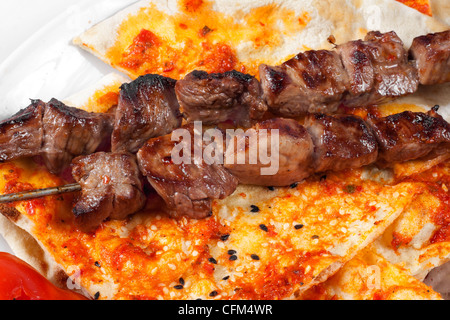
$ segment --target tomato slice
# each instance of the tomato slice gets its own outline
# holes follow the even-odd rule
[[[8,253],[0,252],[0,300],[87,300],[84,296],[68,290],[64,290],[59,288],[54,285],[28,264],[20,259]]]

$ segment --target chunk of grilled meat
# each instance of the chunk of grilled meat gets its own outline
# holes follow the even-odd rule
[[[426,35],[415,38],[409,51],[411,58],[415,60],[419,75],[419,80],[422,85],[430,85],[442,83],[450,81],[450,30]]]
[[[376,161],[378,153],[378,146],[374,135],[363,119],[352,115],[340,115],[330,116],[322,114],[308,115],[304,124],[311,136],[314,144],[314,172],[321,172],[330,170],[334,171],[338,171],[351,168],[358,168],[372,163]]]
[[[337,46],[336,51],[318,50],[312,50],[300,54],[279,66],[269,66],[262,64],[259,69],[264,98],[271,112],[286,117],[295,117],[302,116],[307,113],[326,112],[335,112],[340,104],[351,107],[375,105],[390,99],[413,93],[417,90],[419,84],[417,71],[413,63],[408,60],[408,56],[402,42],[394,32],[382,33],[373,30],[367,34],[364,40],[353,41]]]
[[[107,219],[124,219],[128,216],[141,210],[144,206],[146,201],[146,197],[143,191],[142,177],[139,170],[135,156],[125,152],[113,153],[98,152],[87,156],[83,156],[75,158],[72,164],[72,174],[75,180],[81,185],[82,189],[81,195],[73,209],[76,218],[75,220],[80,229],[87,232],[95,230],[101,223]]]
[[[414,93],[418,88],[419,81],[417,71],[413,64],[408,59],[408,55],[401,40],[395,32],[381,33],[377,31],[370,31],[363,40],[352,41],[337,47],[338,54],[339,53],[349,77],[349,90],[343,101],[343,104],[351,107],[373,105],[377,105],[390,99]]]
[[[53,98],[46,106],[43,118],[44,137],[41,152],[40,152],[49,171],[57,173],[70,164],[73,158],[80,155],[86,155],[95,152],[101,143],[106,139],[110,139],[112,130],[113,114],[94,113],[90,113],[80,109],[66,106],[62,103]]]
[[[228,143],[225,160],[225,167],[238,179],[240,183],[268,186],[287,186],[304,179],[313,173],[312,162],[314,147],[311,137],[304,127],[300,125],[297,121],[291,119],[273,118],[256,124],[252,129],[248,130],[244,133],[236,135],[232,143]],[[245,160],[245,163],[240,163],[239,159]],[[252,156],[255,157],[254,161],[250,161]],[[262,171],[263,167],[266,171]]]
[[[238,180],[231,174],[221,164],[206,164],[203,159],[199,159],[198,164],[194,159],[194,134],[192,124],[185,127],[190,133],[191,141],[184,140],[180,143],[190,147],[191,156],[192,162],[185,161],[179,164],[173,163],[172,152],[178,143],[171,140],[171,135],[150,139],[138,152],[138,162],[142,172],[145,175],[152,186],[165,201],[169,210],[169,214],[174,217],[185,216],[193,218],[203,218],[210,215],[212,211],[211,204],[213,199],[222,199],[233,193],[238,184]],[[198,146],[202,148],[206,146]]]
[[[450,151],[450,126],[441,116],[437,114],[437,108],[433,108],[430,112],[426,113],[406,111],[401,113],[388,116],[383,118],[379,118],[369,115],[367,122],[371,127],[376,137],[379,147],[379,163],[385,165],[397,162],[404,162],[409,160],[418,159],[427,156],[430,152],[441,153],[445,153]]]
[[[112,136],[112,151],[128,151],[134,154],[149,139],[167,134],[181,125],[182,118],[179,109],[179,105],[175,93],[175,86],[176,80],[153,74],[138,77],[135,81],[122,85],[116,115],[114,130]]]
[[[262,99],[262,92],[259,83],[255,77],[232,70],[224,73],[217,73],[209,74],[203,71],[194,71],[190,73],[183,79],[178,81],[175,87],[178,100],[182,111],[188,122],[201,121],[205,124],[215,124],[231,120],[237,125],[243,126],[247,127],[251,125],[251,120],[261,119],[268,107]]]
[[[309,112],[335,111],[339,105],[347,88],[347,76],[339,56],[333,51],[320,50],[316,51],[311,50],[300,54],[279,66],[273,67],[262,64],[259,69],[261,83],[264,93],[264,97],[267,102],[270,111],[275,114],[288,117],[294,117],[303,115]]]
[[[21,157],[42,156],[47,167],[52,173],[59,173],[70,164],[73,158],[80,155],[93,153],[106,140],[111,138],[113,116],[109,114],[90,113],[83,110],[66,106],[55,98],[47,103],[35,99],[29,107],[21,111],[9,119],[0,123],[1,136],[0,141],[0,161],[7,161],[13,160]]]
[[[20,111],[9,119],[0,122],[0,161],[7,161],[23,157],[29,157],[37,155],[40,153],[44,134],[42,120],[46,104],[39,100],[33,100],[30,106]]]

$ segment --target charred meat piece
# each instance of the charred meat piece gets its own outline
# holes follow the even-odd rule
[[[376,161],[378,153],[378,146],[374,135],[364,120],[356,116],[350,115],[342,115],[330,116],[322,114],[308,115],[304,124],[311,136],[315,146],[314,155],[314,164],[315,172],[320,172],[330,170],[337,171],[352,168],[358,168],[372,163]]]
[[[69,165],[73,158],[80,155],[86,155],[95,152],[105,139],[109,139],[112,131],[113,115],[100,113],[90,113],[80,109],[66,106],[62,103],[53,98],[46,106],[43,118],[43,123],[44,137],[41,154],[47,167],[51,172],[58,173],[64,168]]]
[[[343,104],[351,107],[375,105],[396,97],[400,97],[409,94],[414,93],[418,88],[419,81],[416,68],[408,59],[408,55],[401,40],[395,32],[381,33],[377,31],[372,31],[367,34],[364,40],[351,41],[343,45],[337,46],[337,51],[341,58],[349,77],[349,89],[348,94],[344,97]]]
[[[225,166],[241,183],[268,186],[287,186],[304,179],[313,173],[312,162],[314,147],[311,137],[304,127],[300,125],[297,121],[291,119],[275,118],[257,124],[253,128],[239,134],[234,138],[233,143],[228,142],[226,151]],[[251,159],[252,155],[254,158],[253,162]]]
[[[410,51],[411,58],[415,60],[419,75],[419,80],[422,85],[430,85],[442,83],[450,81],[450,30],[447,31],[421,36],[414,39]]]
[[[112,128],[113,116],[109,114],[90,113],[83,110],[67,106],[55,99],[45,103],[39,100],[32,101],[31,105],[11,118],[0,123],[0,129],[2,133],[0,140],[0,156],[2,161],[14,160],[20,157],[42,156],[47,167],[52,173],[59,173],[68,166],[74,157],[94,152],[104,141],[110,139]]]
[[[128,151],[134,154],[149,139],[167,134],[181,125],[182,118],[179,109],[179,105],[175,93],[175,80],[158,75],[150,74],[141,77],[130,83],[122,85],[116,115],[114,130],[112,136],[112,151]]]
[[[336,110],[347,89],[348,79],[341,61],[338,55],[332,51],[320,50],[316,51],[312,50],[300,54],[279,66],[273,67],[264,64],[260,66],[259,71],[265,99],[271,112],[278,115],[289,117],[294,117],[303,115],[309,112],[320,112],[327,111],[332,112]]]
[[[407,111],[382,118],[377,118],[369,115],[367,122],[371,126],[379,145],[379,163],[383,164],[387,164],[417,159],[427,156],[431,152],[444,153],[450,151],[450,126],[441,116],[437,114],[437,108],[433,108],[429,113]]]
[[[226,170],[222,165],[214,163],[208,164],[202,159],[195,160],[194,155],[194,134],[192,124],[185,127],[190,136],[180,142],[171,141],[171,134],[162,137],[150,139],[138,152],[138,161],[142,172],[156,191],[166,202],[170,215],[174,217],[185,216],[198,219],[209,216],[212,211],[212,199],[223,199],[234,192],[238,183],[237,179]],[[176,149],[177,145],[187,149],[186,153],[182,152],[186,157],[186,161],[173,160],[172,151]]]
[[[22,157],[30,157],[40,154],[44,136],[42,120],[46,104],[39,100],[34,100],[29,107],[20,111],[15,115],[4,121],[0,122],[0,161],[7,161],[16,159]]]
[[[89,232],[95,230],[101,223],[107,219],[123,219],[143,208],[146,201],[146,197],[143,191],[142,177],[139,170],[135,156],[125,152],[117,153],[111,153],[99,152],[87,156],[83,156],[75,158],[72,164],[72,174],[75,180],[81,185],[82,189],[81,195],[73,209],[76,218],[75,220],[78,226],[84,231]]]
[[[215,124],[229,120],[232,120],[235,124],[248,127],[253,119],[261,119],[268,107],[263,100],[259,82],[252,76],[235,71],[220,73],[209,74],[203,71],[193,71],[183,79],[178,81],[175,88],[181,109],[188,122],[201,121],[205,124]]]

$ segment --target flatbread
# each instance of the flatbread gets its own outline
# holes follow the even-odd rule
[[[448,222],[446,218],[449,214],[448,197],[449,193],[447,185],[449,184],[450,165],[447,161],[419,175],[416,179],[423,182],[420,188],[420,183],[416,184],[421,190],[402,214],[373,245],[375,251],[392,263],[408,270],[413,276],[422,281],[432,269],[441,265],[450,260],[450,236],[448,232]]]
[[[98,296],[102,299],[178,299],[211,298],[211,292],[217,292],[212,298],[278,299],[293,298],[313,285],[324,281],[385,230],[402,212],[412,199],[416,191],[413,184],[406,183],[387,188],[371,181],[362,182],[356,193],[346,193],[345,184],[353,180],[334,180],[332,174],[326,183],[312,180],[299,185],[296,189],[282,188],[274,191],[260,187],[240,186],[232,196],[214,204],[212,217],[200,220],[172,219],[157,210],[145,210],[126,221],[108,221],[93,234],[86,234],[74,229],[70,194],[25,202],[1,210],[10,220],[33,236],[37,241],[70,276],[74,269],[79,271],[79,282],[91,296]],[[3,191],[6,185],[27,183],[29,187],[48,187],[62,182],[29,159],[0,165],[0,187]],[[180,277],[184,279],[183,291],[175,287]],[[252,212],[252,204],[259,208],[258,213]],[[398,200],[391,204],[392,197]],[[329,196],[321,197],[326,192]],[[236,255],[236,260],[229,259]]]
[[[335,37],[337,43],[363,38],[369,29],[384,32],[395,30],[408,48],[414,37],[428,33],[445,30],[449,27],[438,20],[393,0],[355,0],[327,1],[291,0],[287,1],[257,0],[244,1],[230,0],[212,1],[164,0],[140,1],[110,18],[101,22],[74,39],[75,44],[90,52],[106,63],[134,78],[142,74],[155,73],[178,79],[194,69],[204,70],[210,72],[222,72],[234,69],[257,76],[257,67],[262,63],[271,65],[280,64],[300,52],[310,49],[329,49],[333,46],[327,40],[331,34]]]
[[[391,264],[381,256],[376,254],[370,246],[361,251],[350,261],[333,276],[325,282],[310,289],[301,298],[304,300],[405,300],[442,300],[441,295],[436,292],[430,287],[410,275],[407,270],[395,265]]]

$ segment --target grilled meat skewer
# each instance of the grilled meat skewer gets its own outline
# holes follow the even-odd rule
[[[212,199],[221,199],[234,192],[237,185],[236,180],[240,183],[267,186],[287,186],[300,181],[316,173],[357,168],[372,164],[376,164],[382,167],[415,159],[450,153],[450,125],[437,112],[437,106],[427,113],[408,111],[382,118],[369,117],[367,121],[355,115],[338,115],[332,116],[321,114],[309,115],[303,126],[291,119],[275,118],[256,124],[249,135],[244,135],[245,144],[237,149],[235,144],[223,145],[225,155],[224,164],[206,165],[203,159],[198,163],[183,163],[179,165],[173,163],[171,153],[175,145],[170,135],[150,139],[138,153],[138,162],[142,173],[170,205],[174,216],[185,215],[197,218],[209,215]],[[278,170],[273,174],[263,175],[260,169],[270,167],[259,155],[253,163],[247,160],[262,147],[270,150],[270,133],[255,145],[250,143],[251,137],[268,128],[278,130],[279,139],[274,153],[268,155],[278,159]],[[194,211],[185,209],[185,203],[202,201],[202,206],[196,207]],[[240,164],[233,160],[241,153],[246,162]],[[178,202],[174,199],[184,199]]]
[[[303,125],[292,119],[276,118],[262,121],[251,128],[256,136],[262,130],[269,132],[265,139],[258,139],[258,145],[245,144],[242,149],[218,144],[226,158],[224,163],[205,163],[205,159],[188,163],[174,163],[172,153],[176,145],[170,134],[148,140],[137,154],[137,164],[135,157],[127,152],[117,153],[96,153],[76,158],[73,162],[73,176],[81,185],[83,194],[73,209],[82,230],[92,230],[107,218],[120,219],[141,209],[144,204],[142,179],[144,175],[160,196],[165,200],[171,216],[176,217],[184,215],[194,218],[202,218],[210,215],[213,199],[222,199],[233,193],[239,183],[267,186],[289,186],[314,174],[329,171],[337,171],[374,164],[385,166],[420,158],[439,156],[450,152],[450,125],[437,112],[437,106],[427,113],[407,111],[382,118],[369,115],[366,121],[355,115],[336,115],[310,114]],[[264,144],[271,144],[270,133],[277,128],[279,137],[275,150],[278,161],[278,170],[272,174],[262,176],[261,169],[269,166],[258,156],[256,163],[245,162],[241,164],[231,161],[241,153],[246,160]],[[190,151],[194,150],[195,136],[193,124],[184,126],[192,140],[182,142],[191,144]],[[210,145],[201,141],[200,149],[204,150]],[[222,130],[223,137],[226,142],[226,131]],[[244,136],[246,142],[251,138]]]
[[[19,157],[40,155],[51,172],[58,173],[76,156],[92,154],[112,134],[112,153],[100,159],[111,162],[117,152],[137,152],[141,169],[168,204],[175,216],[183,214],[200,218],[209,213],[211,199],[224,198],[233,192],[237,182],[283,186],[303,179],[316,172],[359,167],[376,162],[388,164],[449,151],[448,124],[433,110],[429,113],[404,113],[383,119],[369,117],[367,122],[353,116],[330,116],[323,114],[307,115],[304,127],[292,120],[277,118],[259,122],[267,109],[276,114],[286,117],[294,117],[314,111],[334,112],[341,103],[350,106],[377,104],[386,100],[414,92],[419,82],[426,85],[449,81],[450,68],[449,31],[416,38],[410,50],[410,55],[414,60],[408,61],[407,54],[395,33],[370,32],[364,40],[354,41],[338,46],[335,51],[313,50],[300,54],[280,66],[261,66],[261,83],[251,76],[234,71],[222,74],[211,74],[195,71],[178,82],[158,75],[147,75],[122,86],[116,114],[95,114],[68,107],[54,99],[47,103],[36,100],[28,107],[9,119],[0,123],[0,129],[5,135],[0,150],[0,161],[8,161]],[[231,120],[236,125],[252,128],[257,131],[275,128],[280,129],[280,170],[273,176],[256,175],[255,171],[265,166],[260,162],[255,164],[207,166],[184,167],[176,174],[177,168],[167,162],[167,136],[162,136],[181,126],[180,107],[189,122],[200,121],[210,124]],[[138,191],[129,197],[118,198],[119,202],[107,198],[105,189],[99,193],[98,199],[105,201],[120,209],[121,203],[135,199],[138,205],[123,215],[131,214],[142,205],[138,171],[132,169],[129,177],[136,177],[129,184]],[[93,227],[107,216],[98,213],[95,206],[89,204],[77,211],[80,217],[86,217],[91,213],[94,218],[80,225]],[[226,151],[230,156],[248,155],[249,149]],[[147,163],[150,156],[154,157],[154,167]],[[84,174],[88,177],[92,167]],[[116,181],[124,179],[118,175]],[[165,153],[162,163],[158,162]]]

